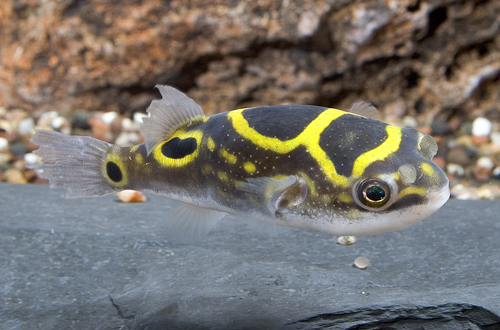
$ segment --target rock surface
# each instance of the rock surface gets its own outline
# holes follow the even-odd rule
[[[245,106],[284,103],[311,103],[349,109],[352,103],[361,99],[371,102],[384,111],[387,120],[401,119],[406,115],[417,116],[424,125],[444,109],[440,116],[446,119],[452,115],[483,116],[498,120],[497,104],[500,100],[500,2],[495,0],[475,1],[450,0],[354,1],[343,0],[281,1],[266,0],[170,1],[57,1],[8,0],[0,9],[0,28],[3,33],[0,43],[0,105],[36,110],[74,111],[79,109],[128,112],[144,111],[153,97],[153,86],[158,83],[175,85],[200,102],[208,114]]]
[[[285,228],[274,238],[248,230],[246,225],[231,219],[224,220],[203,242],[192,245],[173,245],[163,240],[161,223],[167,209],[176,203],[156,196],[148,196],[148,201],[140,204],[119,203],[116,196],[91,199],[64,200],[59,190],[49,190],[47,186],[0,184],[0,269],[0,317],[3,329],[344,329],[376,329],[389,325],[393,329],[500,329],[500,243],[498,239],[500,204],[495,201],[450,201],[433,216],[407,229],[397,232],[359,238],[352,246],[336,245],[336,239],[322,233]],[[366,270],[353,268],[354,259],[361,255],[372,261]]]

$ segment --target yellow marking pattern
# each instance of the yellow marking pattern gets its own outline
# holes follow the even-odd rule
[[[248,173],[251,174],[255,173],[256,169],[256,167],[253,163],[249,162],[245,162],[243,165],[244,170]]]
[[[332,198],[331,197],[330,195],[326,194],[322,196],[323,201],[326,203],[330,203]]]
[[[212,166],[211,166],[207,164],[208,165],[204,165],[202,168],[202,172],[203,174],[207,174],[211,172],[212,172]]]
[[[299,172],[299,175],[303,177],[306,181],[308,186],[309,191],[311,194],[311,195],[315,197],[318,196],[318,191],[317,193],[316,187],[314,183],[311,179],[307,174],[303,172]]]
[[[352,201],[352,197],[348,194],[344,192],[343,192],[339,194],[338,194],[336,199],[344,203],[351,203]]]
[[[139,145],[134,145],[136,146],[132,146],[129,151],[132,153],[136,152],[139,147]]]
[[[213,139],[210,136],[207,141],[207,146],[210,151],[214,151],[215,147],[215,143]]]
[[[226,150],[225,149],[221,149],[220,152],[220,154],[226,161],[227,162],[231,164],[236,164],[237,160],[237,158],[235,155],[231,154]]]
[[[199,153],[199,148],[203,134],[202,131],[197,130],[187,131],[180,130],[171,135],[169,139],[161,143],[154,149],[152,153],[154,157],[162,166],[167,167],[181,167],[186,165],[190,163],[195,159],[196,159]],[[189,138],[195,138],[197,142],[196,150],[192,153],[182,158],[177,159],[166,157],[162,152],[162,148],[165,143],[176,137],[180,138],[181,140]]]
[[[407,195],[415,194],[426,197],[425,196],[427,195],[427,189],[419,187],[408,187],[404,189],[399,193],[398,198],[401,198]]]
[[[423,162],[422,162],[419,167],[423,172],[429,176],[434,176],[435,174],[434,168],[429,163]]]
[[[136,154],[135,155],[135,162],[138,164],[142,165],[144,161],[144,160],[143,156],[139,153],[138,153]]]
[[[226,173],[222,172],[219,171],[218,174],[219,179],[224,182],[228,182],[229,180],[229,179]]]
[[[106,156],[103,163],[102,171],[104,176],[110,185],[114,187],[120,188],[125,186],[128,182],[128,176],[123,162],[119,154],[116,149],[112,151],[110,148],[110,151]],[[120,182],[116,182],[110,179],[108,175],[107,174],[106,165],[108,162],[112,162],[116,164],[119,168],[121,171],[122,176],[122,180]]]
[[[353,177],[359,177],[363,174],[367,167],[373,163],[373,162],[383,160],[393,153],[398,150],[402,139],[402,132],[400,128],[390,125],[386,126],[386,131],[388,135],[385,141],[377,147],[373,149],[366,152],[358,157],[354,163],[353,168]]]
[[[339,110],[330,108],[323,111],[317,118],[310,122],[304,130],[295,138],[285,141],[272,137],[264,136],[251,127],[242,114],[243,110],[236,110],[229,112],[227,116],[232,122],[234,128],[237,133],[261,148],[266,149],[282,154],[288,153],[300,146],[304,146],[317,163],[324,174],[331,182],[342,187],[348,187],[351,183],[351,179],[337,173],[335,166],[324,150],[319,145],[321,133],[329,126],[331,122],[346,114],[353,115]],[[386,129],[388,136],[386,140],[376,148],[369,151],[358,157],[354,164],[352,177],[356,178],[362,175],[365,169],[375,161],[383,160],[392,153],[398,150],[401,140],[401,129],[394,126],[388,125]]]

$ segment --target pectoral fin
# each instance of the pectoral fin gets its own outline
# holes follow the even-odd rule
[[[291,175],[278,179],[268,177],[252,178],[246,179],[236,190],[245,194],[256,202],[261,213],[272,218],[279,216],[280,210],[287,207],[296,206],[302,203],[306,198],[308,191],[307,181],[304,178]]]

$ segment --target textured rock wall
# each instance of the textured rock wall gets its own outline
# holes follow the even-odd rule
[[[359,0],[282,0],[153,1],[73,0],[8,0],[0,8],[0,104],[10,108],[20,107],[30,111],[45,110],[72,111],[82,108],[92,110],[144,111],[154,95],[153,86],[158,83],[173,85],[185,91],[203,105],[208,114],[251,105],[290,103],[309,103],[347,108],[358,99],[370,101],[384,111],[386,119],[396,120],[407,114],[415,116],[423,123],[438,115],[447,118],[458,113],[470,116],[485,115],[495,120],[500,117],[497,105],[500,98],[500,1],[438,0]]]

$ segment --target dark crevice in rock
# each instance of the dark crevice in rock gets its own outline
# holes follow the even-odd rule
[[[455,304],[452,303],[443,305],[425,307],[417,306],[412,307],[394,306],[381,306],[376,309],[355,310],[328,314],[320,314],[307,319],[302,320],[288,324],[288,328],[293,329],[309,329],[321,327],[325,329],[332,328],[338,328],[345,324],[345,329],[359,330],[378,329],[422,329],[422,325],[427,329],[497,329],[500,324],[500,316],[497,315],[482,307],[468,304]]]
[[[134,315],[130,315],[126,313],[121,309],[119,305],[116,304],[113,298],[109,294],[109,299],[114,308],[116,309],[120,318],[129,320],[130,319],[134,319],[135,317]]]
[[[448,19],[447,8],[445,7],[437,7],[428,14],[428,24],[426,34],[421,38],[423,39],[432,37],[436,32],[437,29]]]

